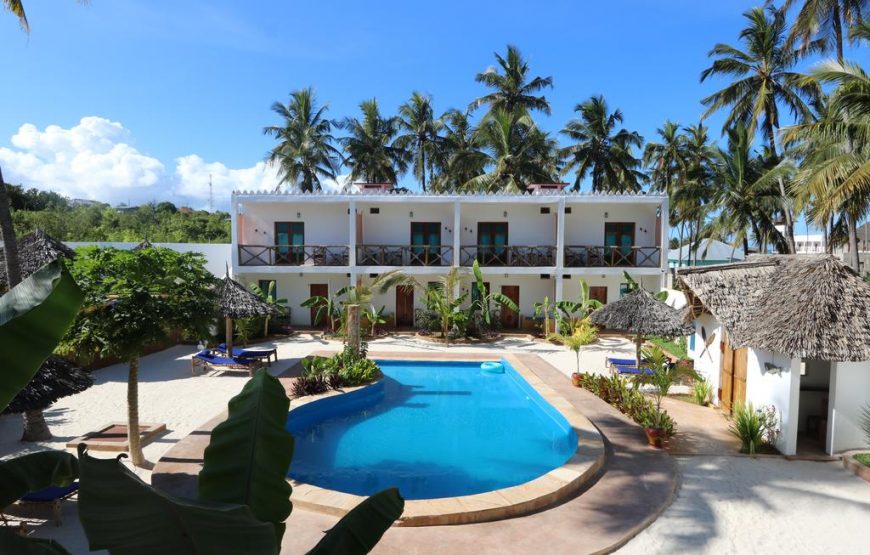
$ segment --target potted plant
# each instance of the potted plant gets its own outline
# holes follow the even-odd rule
[[[578,372],[573,372],[571,376],[572,384],[576,387],[580,387],[581,383],[581,374]]]
[[[654,408],[646,417],[644,423],[644,431],[649,445],[656,448],[662,448],[669,437],[669,433],[668,429],[670,425],[669,419],[666,413],[658,408]]]

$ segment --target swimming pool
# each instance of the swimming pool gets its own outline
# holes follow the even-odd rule
[[[481,370],[481,362],[378,360],[385,379],[378,383],[349,393],[312,402],[291,411],[287,427],[296,440],[289,477],[323,488],[359,495],[369,495],[387,487],[398,487],[403,497],[410,500],[471,495],[526,483],[564,464],[577,450],[577,435],[572,427],[506,360],[500,360],[504,373]]]

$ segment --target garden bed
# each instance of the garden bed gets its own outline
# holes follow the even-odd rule
[[[482,338],[459,338],[450,340],[450,345],[469,345],[495,343],[505,337],[501,334],[496,334],[494,335]],[[441,334],[434,332],[427,335],[416,332],[414,337],[424,341],[444,345],[445,343]]]
[[[870,483],[870,452],[865,453],[857,453],[847,454],[843,456],[843,461],[844,467],[852,472],[857,476]]]

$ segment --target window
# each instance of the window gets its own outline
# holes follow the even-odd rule
[[[304,237],[304,222],[275,222],[275,229],[276,259],[276,264],[294,264],[298,265],[303,263],[305,258],[304,247],[305,242]]]
[[[508,222],[478,222],[477,258],[480,264],[507,264],[508,229]]]
[[[410,261],[411,265],[420,265],[425,266],[436,265],[440,265],[441,243],[441,222],[411,222],[411,252]]]
[[[370,214],[375,215],[380,213],[379,207],[370,207]]]
[[[270,291],[270,284],[275,280],[266,280],[260,279],[258,281],[258,285],[261,291],[268,294],[269,299],[273,301],[277,298],[277,282],[275,288]]]
[[[540,209],[540,213],[543,214],[550,214],[550,208],[548,207],[541,207]]]
[[[634,266],[634,253],[633,249],[635,236],[635,223],[621,223],[609,222],[605,224],[605,246],[609,264],[613,266]]]
[[[572,207],[566,207],[565,210],[565,214],[571,214],[572,212]]]
[[[624,297],[625,296],[631,292],[631,288],[629,284],[627,283],[621,283],[620,286],[620,298]]]

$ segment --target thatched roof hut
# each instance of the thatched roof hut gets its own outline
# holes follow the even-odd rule
[[[41,229],[37,230],[18,239],[19,262],[22,279],[26,279],[44,265],[60,258],[71,258],[75,257],[75,252],[60,241],[50,236]],[[6,272],[5,263],[0,263],[0,284],[6,286]],[[3,254],[3,260],[5,260],[5,250],[0,248]]]
[[[218,286],[219,296],[219,308],[222,316],[234,319],[279,315],[280,311],[276,307],[265,302],[238,282],[226,275]]]
[[[34,377],[23,390],[19,392],[4,411],[4,414],[13,414],[46,409],[59,399],[85,390],[93,385],[93,380],[90,374],[74,364],[60,357],[51,355],[42,365]]]
[[[147,238],[131,249],[135,251],[148,249],[153,247],[153,245],[149,240],[148,242]]]
[[[682,313],[662,302],[655,299],[651,293],[639,287],[622,298],[592,312],[590,319],[594,324],[610,329],[645,335],[679,336],[691,334],[693,330],[692,326],[686,322]]]
[[[750,257],[748,262],[677,270],[677,278],[681,288],[686,292],[694,317],[706,310],[716,317],[728,333],[731,346],[761,348],[792,357],[831,361],[870,361],[870,286],[846,265],[831,255],[761,255]]]

